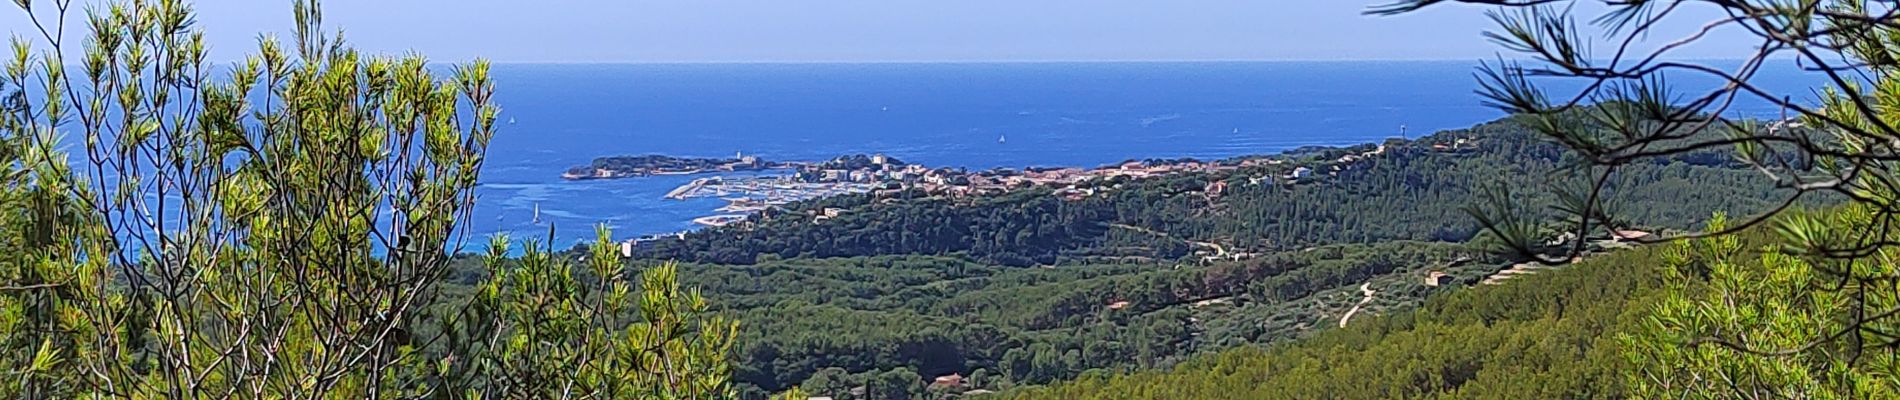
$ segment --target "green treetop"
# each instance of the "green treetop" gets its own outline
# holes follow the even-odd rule
[[[1528,116],[1541,134],[1570,148],[1581,162],[1574,170],[1596,182],[1566,196],[1564,225],[1581,234],[1625,225],[1610,206],[1617,194],[1606,182],[1623,168],[1708,149],[1732,149],[1734,159],[1789,190],[1784,202],[1772,211],[1712,225],[1706,233],[1675,238],[1681,240],[1705,238],[1660,261],[1672,273],[1673,288],[1640,331],[1628,335],[1629,357],[1638,364],[1627,382],[1636,397],[1860,398],[1893,396],[1897,389],[1895,354],[1900,354],[1900,306],[1893,295],[1900,282],[1893,270],[1894,224],[1900,215],[1900,116],[1892,105],[1900,103],[1900,14],[1893,2],[1853,0],[1603,0],[1592,6],[1574,7],[1583,0],[1404,0],[1374,9],[1373,13],[1400,13],[1457,3],[1495,7],[1489,14],[1499,27],[1486,35],[1515,59],[1486,66],[1480,73],[1481,94],[1502,110]],[[1536,253],[1522,214],[1478,209],[1481,221],[1504,247],[1525,257],[1556,263],[1576,256],[1581,247],[1556,257]],[[1679,52],[1717,34],[1738,34],[1753,40],[1734,63],[1686,62]],[[1822,88],[1796,93],[1778,93],[1756,83],[1763,70],[1798,68],[1822,79]],[[1784,117],[1768,121],[1737,120],[1731,110],[1740,100],[1779,105]],[[1818,196],[1844,199],[1850,204],[1829,212],[1793,213],[1799,199]],[[1729,236],[1761,225],[1777,234],[1772,244],[1745,245]],[[1558,78],[1583,83],[1578,90],[1552,93],[1534,82]],[[1710,77],[1717,83],[1704,87],[1678,86],[1673,79],[1689,75]],[[1666,26],[1698,26],[1686,34],[1671,37]]]
[[[173,0],[128,0],[78,13],[69,1],[15,1],[33,23],[0,66],[0,279],[0,370],[0,397],[15,398],[731,398],[727,358],[736,324],[710,316],[696,294],[679,288],[669,267],[646,271],[635,289],[620,272],[603,230],[581,281],[568,261],[532,251],[521,261],[492,261],[494,276],[475,296],[447,297],[441,289],[452,254],[468,237],[465,224],[498,112],[487,62],[477,60],[438,77],[423,57],[364,55],[324,30],[316,1],[294,1],[295,35],[288,45],[262,37],[255,54],[227,69],[205,62],[205,43],[188,4]],[[82,38],[61,34],[72,19],[90,28]],[[505,238],[490,247],[503,252]]]

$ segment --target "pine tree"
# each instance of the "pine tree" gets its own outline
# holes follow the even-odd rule
[[[0,381],[0,398],[638,398],[701,399],[734,397],[728,360],[737,324],[710,314],[697,293],[680,288],[672,266],[646,270],[635,289],[622,275],[604,228],[582,275],[566,259],[531,249],[521,260],[504,260],[506,238],[490,244],[492,277],[472,296],[451,296],[441,290],[456,249],[463,248],[477,180],[499,111],[485,60],[457,66],[444,78],[421,56],[388,57],[363,54],[323,30],[321,9],[315,1],[294,1],[295,35],[288,47],[271,37],[260,38],[256,54],[227,69],[211,65],[190,6],[177,0],[133,0],[86,12],[87,37],[71,38],[51,27],[35,40],[17,39],[0,78],[0,301],[0,368],[18,373]],[[63,26],[74,11],[70,2],[16,2],[38,28]]]

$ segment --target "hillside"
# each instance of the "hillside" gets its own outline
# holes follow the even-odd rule
[[[1362,316],[1408,307],[1432,292],[1474,283],[1503,264],[1493,259],[1440,269],[1453,275],[1442,289],[1423,286],[1424,270],[1479,256],[1454,244],[1392,242],[1373,245],[1338,245],[1206,267],[1141,264],[1109,264],[1056,268],[1019,268],[984,265],[960,260],[911,256],[777,261],[748,266],[690,265],[683,268],[683,282],[702,288],[714,304],[734,310],[744,322],[739,379],[770,391],[798,385],[820,394],[812,380],[829,368],[854,378],[828,377],[822,380],[849,380],[864,386],[872,374],[901,370],[928,378],[954,374],[990,377],[955,389],[996,389],[1075,378],[1090,371],[1122,371],[1169,366],[1200,353],[1243,344],[1286,340],[1334,325],[1363,298],[1358,287],[1368,284],[1380,292],[1375,302],[1364,305]]]
[[[1826,335],[1881,334],[1892,325],[1854,321],[1868,310],[1896,310],[1896,297],[1878,291],[1891,290],[1891,263],[1884,259],[1821,264],[1795,238],[1822,238],[1891,223],[1868,206],[1856,204],[1777,214],[1774,223],[1718,237],[1652,245],[1600,255],[1558,269],[1493,285],[1436,294],[1415,309],[1362,320],[1299,340],[1264,346],[1243,346],[1196,358],[1171,368],[1120,374],[1091,374],[1060,384],[1016,388],[996,399],[1275,399],[1490,398],[1494,399],[1687,397],[1692,398],[1892,398],[1893,342],[1883,340],[1820,346]],[[1729,223],[1718,214],[1706,229],[1721,232]]]
[[[998,196],[946,197],[916,193],[846,196],[792,205],[756,221],[692,233],[680,240],[662,240],[636,250],[641,257],[727,264],[748,264],[767,259],[905,255],[958,256],[990,264],[1018,266],[1158,260],[1236,258],[1323,245],[1401,240],[1461,242],[1474,238],[1479,227],[1462,209],[1482,201],[1487,188],[1511,188],[1514,200],[1532,212],[1546,212],[1556,201],[1552,193],[1576,187],[1579,181],[1562,170],[1575,163],[1559,145],[1545,141],[1512,117],[1466,129],[1452,130],[1409,141],[1400,140],[1342,148],[1304,148],[1284,154],[1251,158],[1263,161],[1233,170],[1187,173],[1140,179],[1122,178],[1084,182],[1073,188],[1033,188]],[[1611,182],[1612,194],[1622,204],[1654,205],[1616,209],[1618,215],[1641,227],[1678,229],[1702,224],[1712,209],[1745,216],[1765,210],[1776,197],[1765,178],[1737,167],[1721,152],[1705,152],[1623,168]],[[1075,191],[1092,194],[1084,197],[1057,196]]]
[[[1236,170],[1093,182],[1086,198],[1056,196],[1052,188],[1025,189],[998,196],[938,197],[914,193],[839,197],[795,204],[755,222],[711,229],[638,249],[636,266],[682,258],[681,281],[705,292],[709,302],[745,321],[736,376],[753,399],[796,386],[812,394],[842,398],[923,398],[992,391],[1137,372],[1119,382],[1173,379],[1154,370],[1187,373],[1221,364],[1272,359],[1273,385],[1341,372],[1286,364],[1290,360],[1333,366],[1367,364],[1367,375],[1395,369],[1383,361],[1435,368],[1414,377],[1362,376],[1396,386],[1383,394],[1428,393],[1406,387],[1476,388],[1510,370],[1533,375],[1544,367],[1462,368],[1516,352],[1570,350],[1544,358],[1585,357],[1609,323],[1596,315],[1620,314],[1649,272],[1584,266],[1549,278],[1466,244],[1478,231],[1464,207],[1479,201],[1484,187],[1509,186],[1522,209],[1547,213],[1568,178],[1558,171],[1570,163],[1557,145],[1544,142],[1512,118],[1413,140],[1340,148],[1301,148]],[[1745,216],[1763,210],[1777,194],[1760,176],[1738,168],[1719,152],[1706,152],[1625,168],[1611,182],[1617,200],[1647,206],[1619,209],[1619,215],[1645,229],[1676,230],[1701,226],[1712,209]],[[1308,337],[1323,350],[1314,354],[1256,348]],[[1440,342],[1470,346],[1441,354],[1407,354],[1409,344]],[[1064,396],[1096,383],[1073,383],[1025,393]],[[1556,330],[1578,335],[1564,341],[1540,341]],[[1512,282],[1529,275],[1531,283],[1490,286],[1481,282]],[[1323,171],[1287,179],[1300,166]],[[1605,258],[1640,257],[1641,250]],[[1442,340],[1476,334],[1470,342]]]
[[[1445,293],[1431,298],[1415,310],[1368,318],[1342,329],[1332,329],[1300,341],[1271,346],[1243,346],[1186,362],[1173,369],[1114,376],[1093,376],[1070,382],[1007,393],[1006,399],[1257,399],[1300,398],[1365,399],[1436,397],[1516,399],[1551,398],[1619,398],[1624,357],[1619,351],[1618,334],[1630,331],[1649,308],[1659,288],[1658,248],[1642,248],[1598,257],[1558,270],[1499,285]]]

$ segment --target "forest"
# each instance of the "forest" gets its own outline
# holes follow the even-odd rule
[[[1381,157],[1367,157],[1334,173],[1294,183],[1249,183],[1252,178],[1277,176],[1296,163],[1315,163],[1378,149],[1378,145],[1303,148],[1277,156],[1287,163],[1220,175],[1198,174],[1099,183],[1117,189],[1080,201],[1066,201],[1043,190],[1023,190],[996,197],[934,198],[917,195],[840,197],[804,203],[756,225],[707,230],[646,248],[631,261],[630,273],[669,259],[681,258],[680,281],[703,292],[711,304],[743,321],[734,376],[748,398],[795,388],[812,395],[859,399],[930,398],[1031,388],[1064,381],[1098,379],[1139,371],[1190,370],[1210,358],[1252,356],[1260,345],[1345,340],[1342,332],[1410,330],[1409,321],[1434,321],[1440,313],[1530,313],[1499,308],[1564,301],[1555,282],[1602,278],[1554,278],[1481,285],[1517,262],[1484,248],[1465,205],[1482,200],[1487,184],[1550,188],[1538,174],[1557,175],[1568,160],[1559,146],[1542,141],[1513,118],[1413,140],[1385,142]],[[1708,208],[1748,215],[1770,207],[1780,192],[1720,154],[1702,153],[1624,169],[1614,177],[1616,200],[1656,206],[1614,210],[1638,228],[1685,232],[1709,221]],[[1525,209],[1538,210],[1557,206],[1552,190],[1520,190]],[[822,224],[799,217],[801,210],[845,208],[851,211]],[[1622,310],[1606,299],[1567,306],[1588,308],[1568,315]],[[1201,192],[1209,180],[1229,180],[1229,189],[1214,197]],[[1493,293],[1520,293],[1513,300],[1480,307],[1456,302],[1492,302]],[[1620,283],[1645,279],[1643,273],[1616,273]],[[1206,242],[1241,256],[1214,257]]]
[[[1650,397],[1729,398],[1739,393],[1776,394],[1799,398],[1890,398],[1895,395],[1883,376],[1895,366],[1885,343],[1824,349],[1794,347],[1782,356],[1755,356],[1750,350],[1797,343],[1818,343],[1830,332],[1854,332],[1853,303],[1834,293],[1859,284],[1842,283],[1832,268],[1817,264],[1800,250],[1783,246],[1785,229],[1819,222],[1817,233],[1853,232],[1875,222],[1868,207],[1846,206],[1791,212],[1768,225],[1717,238],[1662,243],[1600,255],[1556,270],[1516,279],[1512,283],[1436,293],[1411,310],[1398,310],[1292,341],[1261,345],[1243,345],[1189,359],[1169,369],[1152,369],[1117,375],[1087,374],[1069,382],[1007,391],[1000,398],[1120,399],[1447,398],[1519,399],[1536,398],[1615,398]],[[1865,297],[1866,305],[1891,309],[1895,297]],[[1719,232],[1731,223],[1718,213],[1706,230]],[[1720,336],[1745,344],[1735,346],[1706,343]]]
[[[1191,359],[1170,370],[1151,370],[1116,376],[1095,375],[1060,384],[1012,392],[1002,398],[1122,399],[1258,399],[1313,398],[1368,399],[1446,397],[1500,399],[1562,398],[1624,398],[1622,375],[1628,364],[1620,350],[1618,334],[1635,331],[1638,319],[1655,303],[1663,275],[1652,261],[1664,251],[1657,247],[1613,253],[1507,284],[1446,292],[1432,297],[1413,310],[1397,311],[1312,335],[1303,340],[1263,346],[1246,345]]]
[[[1194,355],[1242,344],[1290,340],[1339,324],[1340,317],[1361,300],[1360,284],[1366,283],[1380,294],[1364,306],[1367,315],[1408,307],[1435,293],[1471,286],[1503,266],[1503,261],[1457,243],[1397,242],[1333,245],[1205,266],[1161,264],[1097,264],[1044,268],[999,266],[940,256],[890,256],[778,260],[749,265],[684,264],[679,267],[680,284],[700,290],[713,307],[745,323],[740,331],[735,377],[748,397],[760,397],[796,386],[811,394],[849,397],[850,388],[867,387],[870,393],[853,398],[914,398],[1049,383],[1083,376],[1171,366]],[[955,386],[878,386],[881,378],[894,374],[930,379],[955,374],[969,379]],[[448,290],[488,279],[471,257],[457,267]],[[1424,286],[1428,270],[1448,273],[1443,287]],[[646,269],[637,265],[628,275]]]

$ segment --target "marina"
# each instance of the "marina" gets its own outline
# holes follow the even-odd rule
[[[795,202],[841,195],[865,193],[888,186],[888,184],[851,182],[803,182],[795,180],[788,176],[761,176],[757,177],[717,177],[699,178],[678,187],[667,193],[665,198],[671,200],[684,200],[700,198],[720,198],[728,203],[714,210],[720,214],[695,218],[691,221],[699,226],[718,227],[746,221],[752,215],[779,206]]]

